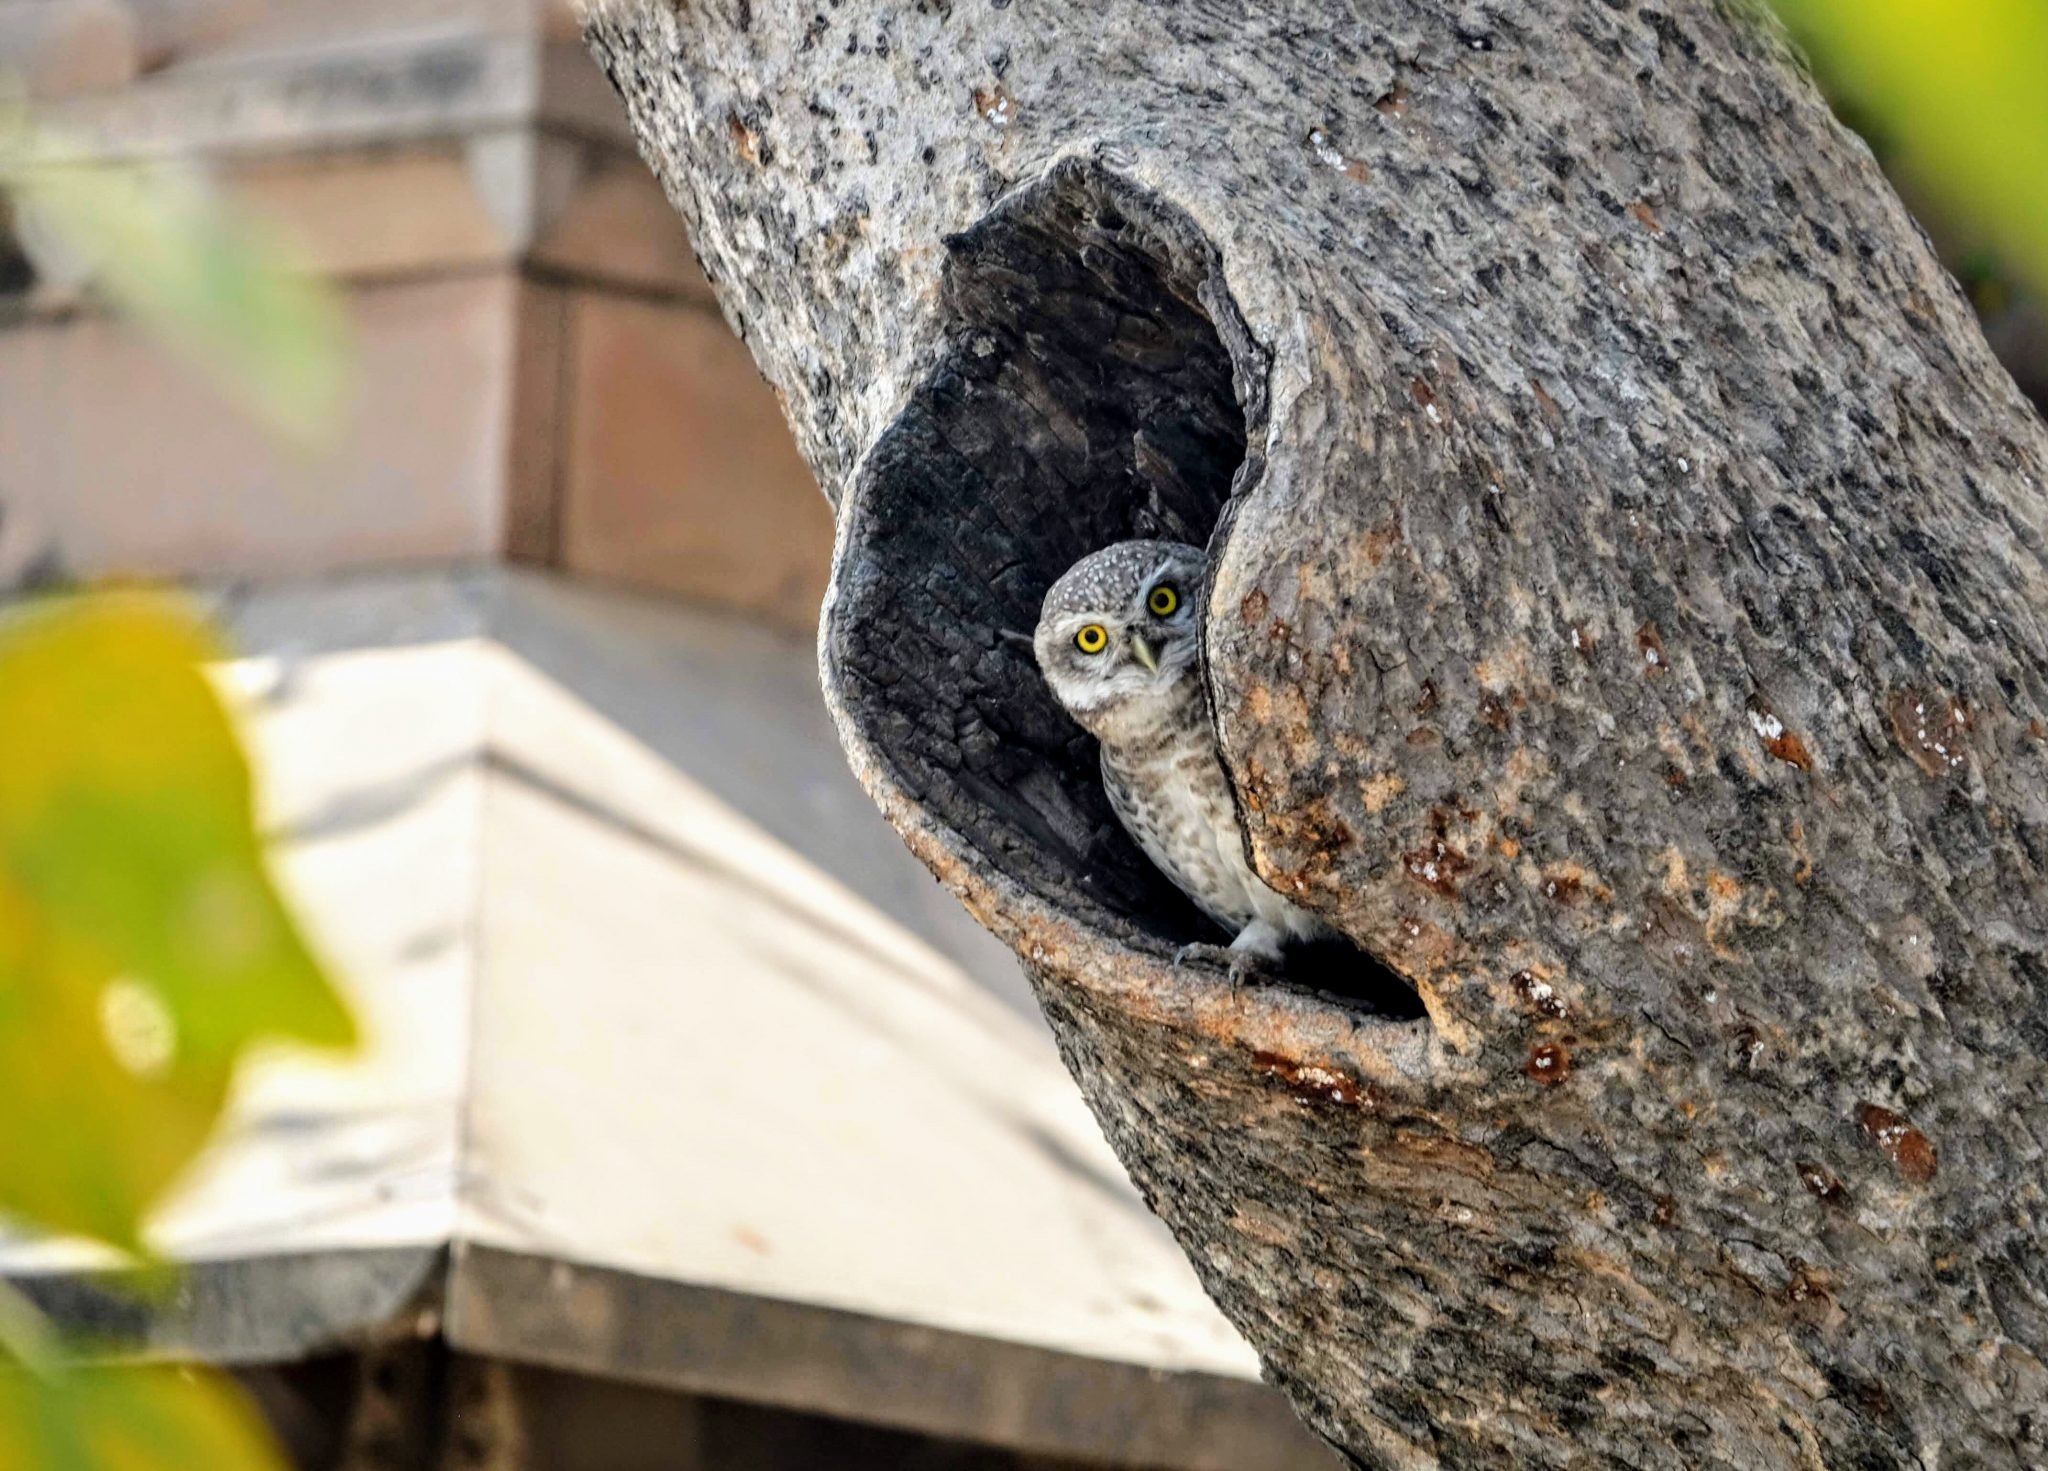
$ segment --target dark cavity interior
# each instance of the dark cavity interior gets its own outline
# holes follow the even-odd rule
[[[1119,942],[1157,950],[1230,939],[1149,863],[1117,822],[1102,790],[1094,742],[1059,709],[1040,677],[1028,644],[1046,588],[1079,557],[1118,540],[1151,536],[1207,545],[1234,487],[1259,473],[1246,445],[1263,425],[1264,362],[1230,305],[1206,241],[1185,217],[1090,169],[1063,170],[952,240],[944,289],[950,329],[935,369],[872,454],[849,528],[829,645],[843,700],[908,792],[999,871]],[[1304,955],[1299,979],[1319,989],[1346,992],[1394,1015],[1420,1015],[1412,991],[1348,946],[1346,963]]]

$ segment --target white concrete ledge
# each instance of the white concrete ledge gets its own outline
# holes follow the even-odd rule
[[[244,1071],[221,1141],[155,1222],[153,1244],[194,1267],[185,1296],[152,1311],[89,1290],[94,1259],[44,1242],[0,1247],[0,1267],[87,1321],[160,1351],[259,1362],[438,1325],[456,1349],[1077,1456],[1192,1467],[1290,1466],[1277,1430],[1294,1422],[1126,1182],[1056,1058],[1012,962],[911,860],[846,772],[817,691],[810,647],[734,620],[508,571],[455,570],[215,592],[211,601],[243,654],[221,677],[248,705],[260,804],[280,877],[351,996],[371,1045],[348,1064],[273,1054]]]

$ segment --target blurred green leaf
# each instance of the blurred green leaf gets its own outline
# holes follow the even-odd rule
[[[251,817],[249,776],[224,710],[201,666],[220,655],[198,622],[162,598],[115,594],[54,601],[0,622],[0,1077],[7,1078],[5,1128],[0,1130],[0,1211],[133,1248],[145,1206],[198,1150],[218,1115],[238,1053],[261,1037],[345,1046],[353,1026],[267,878]]]
[[[289,266],[286,254],[255,219],[206,190],[192,174],[165,167],[125,166],[83,161],[47,136],[0,118],[0,188],[12,194],[22,222],[85,263],[98,286],[120,307],[199,365],[274,429],[313,445],[331,438],[340,422],[348,385],[341,312],[329,290]]]
[[[2048,79],[2048,4],[2041,0],[1802,0],[1772,0],[1778,12],[1810,57],[1841,114],[1882,139],[1888,167],[1983,231],[2039,288],[2048,289]]]
[[[35,1373],[0,1362],[0,1471],[269,1471],[284,1464],[261,1421],[235,1386],[216,1375],[167,1367],[94,1368]]]

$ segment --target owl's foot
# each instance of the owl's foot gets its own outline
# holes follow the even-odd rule
[[[1238,950],[1232,952],[1228,967],[1228,979],[1233,990],[1239,989],[1248,981],[1269,973],[1275,966],[1274,959],[1261,953]]]
[[[1275,958],[1258,951],[1198,942],[1181,946],[1174,955],[1173,964],[1177,969],[1191,960],[1207,961],[1223,967],[1233,991],[1275,964]]]

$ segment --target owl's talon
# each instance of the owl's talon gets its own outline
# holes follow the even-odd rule
[[[1261,951],[1197,942],[1181,946],[1174,954],[1172,964],[1177,970],[1191,961],[1206,961],[1224,968],[1230,988],[1237,990],[1276,963],[1275,959]]]

